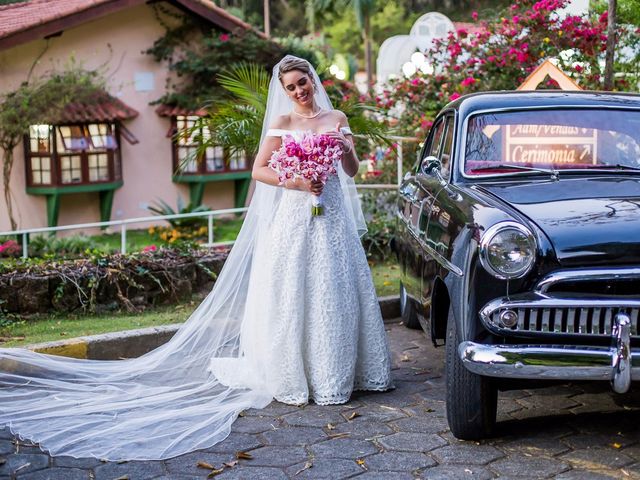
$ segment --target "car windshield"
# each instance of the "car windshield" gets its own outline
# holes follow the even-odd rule
[[[633,171],[640,170],[640,110],[586,109],[555,109],[551,110],[534,110],[480,114],[470,118],[467,131],[464,165],[465,174],[475,176],[501,174],[539,174],[567,170],[602,169]]]

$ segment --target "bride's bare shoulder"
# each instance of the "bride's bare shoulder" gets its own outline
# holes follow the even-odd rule
[[[291,119],[290,115],[286,114],[285,115],[281,115],[275,118],[271,125],[270,126],[271,129],[289,129],[289,128],[291,124]]]
[[[347,125],[347,118],[345,114],[340,110],[334,109],[329,112],[330,116],[331,114],[332,116],[335,121],[339,122],[343,125]]]

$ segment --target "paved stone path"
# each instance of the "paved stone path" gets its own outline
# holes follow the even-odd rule
[[[481,443],[457,441],[448,431],[445,413],[442,348],[434,349],[421,333],[390,323],[388,329],[394,357],[394,377],[397,388],[393,392],[373,394],[358,393],[347,405],[322,407],[313,404],[301,408],[275,403],[263,410],[250,410],[237,420],[228,439],[214,447],[164,461],[108,463],[97,460],[47,456],[36,446],[17,443],[7,431],[0,430],[0,478],[24,480],[204,479],[212,472],[197,465],[202,461],[217,468],[236,460],[236,451],[248,452],[252,459],[241,459],[233,466],[225,468],[215,479],[336,479],[356,477],[360,479],[488,479],[492,478],[625,479],[640,478],[640,393],[616,397],[606,387],[584,384],[508,392],[500,394],[498,437]]]

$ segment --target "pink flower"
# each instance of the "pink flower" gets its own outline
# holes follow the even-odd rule
[[[141,250],[145,253],[158,251],[156,245],[152,244],[153,245],[149,245],[143,248],[143,250]]]
[[[219,40],[223,42],[225,42],[229,41],[230,37],[230,35],[225,33],[219,36]]]
[[[468,77],[461,81],[461,86],[465,87],[471,85],[475,83],[476,81],[474,77]]]
[[[477,11],[473,11],[471,15],[473,20],[476,21],[478,20],[478,13]]]
[[[450,95],[449,99],[450,101],[454,101],[455,100],[461,96],[459,93],[455,92],[454,93]]]

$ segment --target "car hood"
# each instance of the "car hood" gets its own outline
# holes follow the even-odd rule
[[[640,264],[640,176],[589,178],[566,178],[561,180],[522,183],[518,182],[483,185],[479,188],[497,197],[525,215],[542,230],[553,244],[558,260],[562,266]]]

